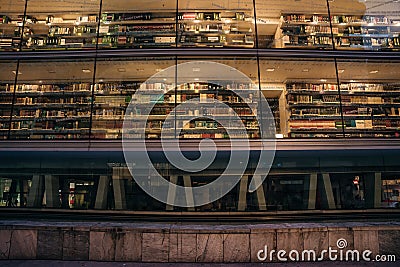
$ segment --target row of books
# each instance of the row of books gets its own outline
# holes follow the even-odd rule
[[[316,23],[321,22],[326,23],[330,22],[338,24],[349,23],[355,23],[384,24],[384,25],[392,23],[397,22],[397,20],[392,20],[385,16],[379,15],[374,16],[372,15],[362,15],[358,16],[354,15],[334,15],[330,17],[328,15],[306,14],[286,14],[282,16],[282,17],[285,22],[312,22]]]

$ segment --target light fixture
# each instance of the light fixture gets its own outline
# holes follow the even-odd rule
[[[15,70],[11,72],[14,74],[17,74],[17,72]],[[23,74],[19,71],[18,70],[18,75]]]
[[[195,81],[199,81],[199,78],[194,78]]]
[[[82,72],[85,73],[89,73],[92,71],[89,69],[82,69]]]
[[[200,68],[192,68],[192,71],[195,72],[200,72]]]
[[[327,82],[327,80],[325,79],[320,79],[321,82]]]
[[[378,70],[372,70],[368,73],[373,74],[378,73]]]
[[[158,68],[157,67],[156,72],[159,72],[163,70],[164,69]]]
[[[340,69],[339,68],[338,73],[342,73],[346,70],[343,69]]]
[[[56,71],[54,70],[48,70],[48,73],[56,73]]]
[[[267,68],[266,72],[267,70],[267,72],[271,72],[275,71],[275,68]]]
[[[118,68],[118,72],[126,72],[126,69],[124,68]]]
[[[303,69],[302,72],[309,72],[309,69]]]

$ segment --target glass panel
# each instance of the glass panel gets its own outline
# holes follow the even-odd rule
[[[335,35],[335,41],[337,49],[353,49],[372,50],[376,51],[381,50],[397,51],[400,47],[399,35],[400,31],[400,1],[375,0],[361,1],[338,0],[329,2],[331,9],[333,28]]]
[[[0,61],[0,121],[0,139],[7,139],[9,130],[13,97],[13,87],[15,80],[17,62],[13,61]]]
[[[260,48],[297,48],[320,49],[332,49],[332,41],[329,22],[329,17],[327,9],[327,4],[326,0],[307,0],[303,1],[293,0],[286,1],[272,0],[256,0],[257,22],[258,39]]]
[[[21,42],[21,31],[24,11],[25,5],[25,0],[19,0],[13,1],[5,0],[1,0],[0,3],[0,50],[7,51],[12,51],[18,50]]]
[[[47,61],[21,62],[20,64],[17,87],[15,87],[16,95],[14,102],[14,106],[11,130],[11,138],[16,139],[73,139],[88,138],[91,100],[91,84],[93,73],[93,61]],[[12,85],[10,90],[14,90],[14,85]]]
[[[353,137],[400,137],[400,67],[400,62],[384,60],[376,61],[370,60],[366,61],[360,60],[338,61],[339,74],[341,85],[341,96],[346,128],[346,136]]]
[[[99,31],[99,48],[146,48],[175,47],[176,41],[176,0],[149,1],[131,0],[118,1],[108,0],[102,0],[102,12]]]
[[[173,107],[174,102],[166,100],[159,99],[166,89],[162,84],[166,83],[163,79],[159,80],[152,79],[148,81],[149,78],[158,73],[162,73],[164,69],[174,65],[176,61],[172,58],[158,58],[130,58],[116,59],[102,59],[97,61],[96,78],[96,82],[94,96],[93,119],[92,128],[92,137],[100,139],[122,139],[122,127],[126,108],[133,99],[139,106],[131,111],[136,119],[138,119],[141,114],[146,121],[146,138],[155,138],[160,136],[155,133],[160,132],[163,119],[168,113],[169,107]],[[158,102],[148,117],[144,116],[146,109],[154,101]],[[142,93],[135,95],[138,88],[142,89]],[[174,73],[173,71],[171,79],[174,80]],[[140,126],[138,131],[144,130]]]
[[[0,207],[27,207],[27,198],[31,181],[31,179],[25,175],[19,176],[9,175],[0,177]]]
[[[281,59],[271,58],[260,58],[261,87],[264,95],[269,101],[271,109],[274,115],[277,131],[277,137],[306,138],[313,138],[342,137],[341,116],[334,64],[329,60],[319,58],[311,59],[297,59],[285,58]]]
[[[59,1],[55,0],[29,0],[27,10],[26,22],[24,26],[24,38],[23,49],[34,50],[61,49],[71,49],[96,48],[96,40],[98,21],[98,12],[100,5],[100,0],[83,1],[84,3],[74,0]]]
[[[186,139],[195,138],[217,138],[261,138],[260,127],[262,112],[261,107],[262,103],[259,95],[257,69],[257,60],[254,58],[214,58],[194,57],[192,58],[180,58],[177,73],[177,104],[180,104],[175,112],[176,118],[177,137]]]
[[[241,2],[227,0],[207,1],[196,1],[188,0],[179,2],[179,45],[187,47],[229,47],[254,48],[255,39],[254,16],[253,1],[249,0],[239,1]]]
[[[382,208],[400,208],[400,177],[398,173],[388,173],[382,175],[381,192],[382,192],[381,205]]]

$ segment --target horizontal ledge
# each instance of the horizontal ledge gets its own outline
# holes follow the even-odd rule
[[[224,56],[245,57],[256,57],[254,56],[277,58],[292,58],[297,59],[301,58],[308,59],[312,58],[319,59],[344,59],[342,60],[368,59],[390,60],[391,61],[400,60],[400,54],[397,50],[393,52],[387,51],[382,52],[378,51],[362,51],[322,50],[281,49],[263,49],[221,48],[171,48],[167,49],[125,49],[103,50],[87,50],[53,51],[30,51],[8,52],[0,52],[0,60],[26,60],[51,59],[75,59],[96,58],[137,57],[171,57],[180,56],[184,57],[207,56],[214,56],[219,58]]]
[[[389,150],[400,151],[400,140],[396,139],[339,139],[335,140],[313,139],[309,140],[303,139],[276,139],[276,151],[348,151],[371,150]],[[0,152],[13,151],[32,151],[55,152],[77,151],[100,152],[122,152],[122,140],[72,140],[68,141],[60,140],[5,140],[0,142]],[[165,141],[162,146],[161,140],[146,140],[147,151],[163,151],[163,146],[170,151],[177,140],[173,139]],[[261,144],[261,140],[249,140],[247,146],[247,141],[234,140],[239,150],[247,149],[256,151],[260,150]],[[179,140],[181,151],[197,151],[201,140],[197,139],[191,140]],[[228,151],[231,147],[230,140],[215,139],[213,140],[218,151]],[[125,146],[131,151],[135,151],[135,149],[140,149],[143,145],[143,141],[129,141],[129,145]],[[264,147],[269,148],[274,147],[270,143],[266,142]]]

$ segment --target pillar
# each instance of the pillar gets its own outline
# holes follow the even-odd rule
[[[53,208],[59,208],[60,206],[59,185],[59,179],[57,176],[46,174],[45,177],[45,187],[46,203],[46,207]]]
[[[43,199],[44,191],[44,181],[43,176],[39,175],[33,175],[32,179],[32,183],[28,194],[27,203],[27,207],[31,207],[32,208],[37,207],[41,207]]]
[[[329,209],[334,209],[336,208],[333,194],[332,185],[330,179],[330,175],[327,173],[323,173],[322,176],[323,186],[326,199],[327,203]]]
[[[172,185],[176,185],[178,180],[178,176],[176,175],[171,175],[170,178],[170,182],[168,190],[167,201],[169,203],[173,203],[175,202],[176,194],[176,187]],[[172,205],[167,204],[166,206],[166,210],[168,211],[172,211],[174,208],[174,206]]]
[[[99,177],[99,179],[96,196],[95,205],[95,209],[106,209],[107,207],[107,202],[109,186],[109,177],[105,175],[103,175]]]
[[[248,175],[244,175],[241,179],[240,181],[239,190],[238,210],[239,211],[243,211],[246,209],[247,203],[247,195],[248,179]]]
[[[125,187],[123,176],[124,174],[124,167],[114,167],[112,176],[113,186],[114,195],[115,209],[119,210],[123,210],[127,208],[126,204]]]

